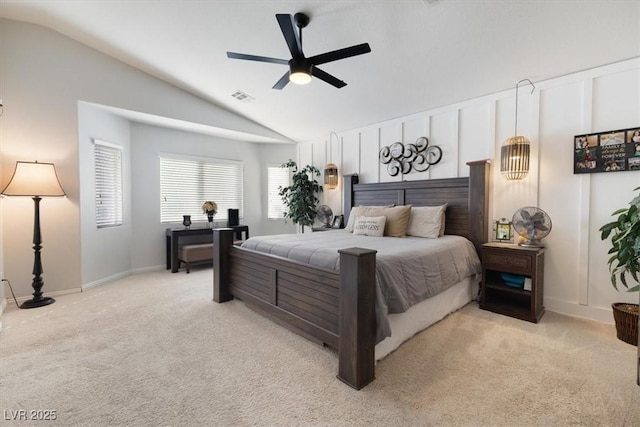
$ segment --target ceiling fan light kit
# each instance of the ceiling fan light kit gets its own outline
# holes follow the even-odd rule
[[[292,61],[291,62],[289,76],[289,81],[296,84],[301,85],[307,84],[311,82],[311,67],[305,64],[297,64]]]
[[[301,12],[294,15],[286,14],[275,14],[278,22],[292,57],[288,60],[233,52],[227,52],[227,58],[289,65],[289,69],[276,83],[272,88],[279,90],[283,89],[289,81],[296,84],[303,85],[309,83],[313,76],[337,88],[346,86],[345,82],[316,67],[319,65],[371,52],[370,46],[365,43],[317,55],[307,58],[304,54],[302,48],[302,28],[306,27],[311,19],[305,14]],[[297,33],[294,27],[298,28]]]

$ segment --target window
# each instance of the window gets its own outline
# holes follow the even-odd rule
[[[268,169],[268,219],[284,219],[284,214],[287,210],[286,206],[282,201],[281,197],[279,194],[279,187],[285,187],[289,185],[289,169],[276,166],[269,166]]]
[[[123,225],[123,202],[122,179],[122,147],[102,141],[94,139],[95,182],[96,222],[98,228]]]
[[[228,208],[239,209],[239,217],[243,218],[244,199],[243,194],[243,164],[239,162],[215,159],[191,158],[172,155],[161,155],[160,160],[161,211],[161,222],[182,222],[184,215],[191,215],[193,220],[207,220],[202,211],[202,204],[206,201],[214,201],[219,208],[214,220],[226,220],[228,216]]]

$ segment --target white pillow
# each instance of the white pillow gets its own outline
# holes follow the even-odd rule
[[[407,235],[419,237],[432,238],[436,238],[442,236],[444,232],[445,213],[447,204],[439,206],[412,207],[411,216],[407,230]]]
[[[349,217],[345,230],[352,233],[357,217],[359,214],[360,207],[353,207],[350,212]]]
[[[353,228],[355,224],[357,217],[363,215],[363,211],[367,209],[381,208],[392,207],[396,205],[376,206],[363,206],[361,205],[356,207],[352,207],[347,224],[345,230],[351,233],[353,232]],[[369,216],[374,216],[373,214]]]
[[[356,219],[353,234],[356,235],[364,235],[369,236],[382,237],[384,233],[386,218],[385,216],[373,217],[360,216]]]

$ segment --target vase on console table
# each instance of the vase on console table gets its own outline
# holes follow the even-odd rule
[[[213,218],[216,213],[218,209],[218,207],[216,203],[212,201],[205,201],[202,206],[202,212],[207,215],[208,222],[207,225],[208,228],[213,228]]]
[[[185,227],[185,229],[190,229],[191,221],[191,216],[189,215],[183,215],[183,224]]]

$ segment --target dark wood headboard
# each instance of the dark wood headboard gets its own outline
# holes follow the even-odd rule
[[[447,203],[445,234],[461,235],[472,241],[478,251],[482,244],[488,242],[488,215],[490,163],[487,159],[466,163],[470,168],[470,177],[414,181],[362,184],[358,183],[358,175],[344,175],[344,188],[345,224],[348,219],[352,206],[368,206],[401,205],[410,204],[414,206],[435,206]]]

